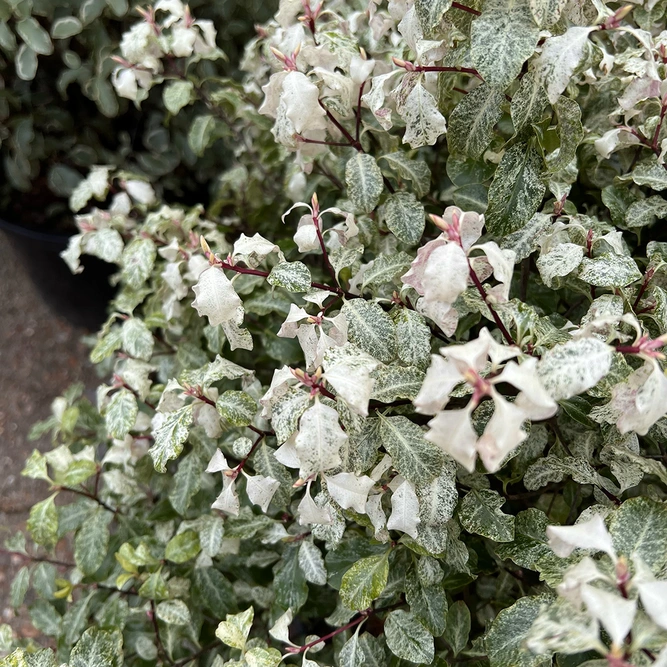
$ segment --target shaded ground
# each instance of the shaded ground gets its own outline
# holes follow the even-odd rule
[[[48,436],[36,442],[30,442],[27,437],[32,423],[49,416],[51,401],[73,382],[82,381],[90,392],[98,383],[88,359],[87,347],[80,340],[87,330],[72,325],[56,313],[36,289],[29,276],[24,259],[16,250],[4,233],[0,231],[0,471],[0,545],[9,533],[24,528],[30,507],[48,494],[45,482],[29,480],[20,475],[25,460],[35,447],[41,450],[51,448]],[[23,563],[19,559],[0,553],[0,623],[9,623],[23,636],[33,636],[25,609],[16,618],[9,602],[9,588],[14,575]]]

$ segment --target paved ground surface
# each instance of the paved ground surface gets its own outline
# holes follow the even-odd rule
[[[51,401],[73,382],[82,380],[90,393],[98,383],[88,359],[87,347],[80,340],[88,331],[73,325],[58,314],[36,288],[29,275],[24,258],[0,231],[0,471],[0,546],[8,533],[24,528],[30,507],[37,501],[46,497],[47,485],[20,476],[24,461],[35,447],[43,451],[50,447],[49,437],[31,443],[27,437],[32,423],[49,416]],[[9,623],[23,636],[33,636],[25,608],[15,615],[9,603],[9,588],[14,575],[22,564],[18,559],[0,553],[0,623]]]

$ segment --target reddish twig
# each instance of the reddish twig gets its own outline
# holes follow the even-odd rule
[[[482,297],[494,320],[508,344],[514,346],[516,344],[511,335],[505,326],[497,312],[493,307],[484,288],[470,262],[468,260],[469,268],[469,274],[473,283]]]

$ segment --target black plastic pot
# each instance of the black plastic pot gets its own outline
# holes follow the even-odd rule
[[[109,282],[109,278],[116,269],[115,265],[110,265],[96,258],[88,256],[82,256],[83,273],[73,275],[59,254],[67,247],[69,235],[37,231],[0,219],[0,230],[11,245],[22,257],[27,270],[37,289],[51,308],[74,325],[96,331],[106,318],[107,306],[115,291]]]

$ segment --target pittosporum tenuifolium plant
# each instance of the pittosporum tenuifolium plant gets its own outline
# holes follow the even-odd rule
[[[53,434],[54,449],[31,455],[24,474],[47,482],[51,495],[33,507],[28,524],[30,543],[16,535],[5,546],[26,562],[12,586],[13,604],[20,608],[29,589],[31,620],[55,650],[41,650],[3,629],[4,665],[274,667],[279,664],[338,667],[419,665],[488,667],[660,667],[667,664],[667,386],[661,349],[667,338],[667,246],[660,221],[667,214],[665,148],[667,34],[661,33],[667,5],[538,0],[336,2],[315,5],[287,0],[245,51],[246,80],[237,87],[168,70],[150,10],[129,35],[144,35],[113,77],[119,89],[138,98],[154,85],[163,85],[174,112],[204,99],[211,105],[190,127],[191,139],[206,150],[227,121],[236,133],[232,167],[220,177],[219,198],[211,210],[162,205],[121,171],[99,167],[72,195],[78,209],[95,197],[106,202],[82,215],[65,258],[75,272],[82,251],[117,264],[119,292],[91,354],[105,380],[92,404],[75,387],[53,403],[53,415],[34,432]],[[206,45],[206,31],[177,3],[168,3],[175,20],[163,30],[188,29],[178,42]],[[70,559],[52,552],[61,542],[73,545]]]

